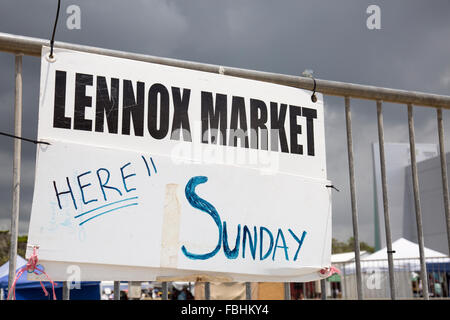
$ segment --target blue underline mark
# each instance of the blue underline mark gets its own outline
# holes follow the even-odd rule
[[[77,218],[80,217],[89,213],[105,207],[106,207],[122,202],[130,200],[134,200],[139,198],[136,196],[134,197],[132,197],[117,201],[107,204],[103,205],[85,212],[78,215],[73,218]]]
[[[96,215],[83,221],[79,224],[80,226],[89,221],[95,218],[110,212],[124,208],[132,206],[138,205],[138,203],[133,203],[125,205],[112,209],[111,209],[102,213]]]

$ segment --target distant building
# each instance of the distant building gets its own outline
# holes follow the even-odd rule
[[[441,172],[440,157],[439,156],[419,162],[417,165],[419,181],[420,199],[423,226],[424,242],[425,246],[448,255],[449,251],[447,238],[446,221],[443,198],[442,176]],[[403,225],[403,229],[404,237],[409,240],[418,243],[417,234],[417,230],[414,201],[412,182],[412,176],[407,174],[405,183],[406,189],[410,191],[405,194],[405,201]],[[446,153],[447,171],[450,172],[450,153]],[[410,164],[406,169],[407,172],[411,172]]]
[[[408,143],[385,143],[386,173],[392,241],[403,238],[417,243],[417,232],[411,171],[410,151]],[[442,180],[438,148],[437,144],[416,144],[416,155],[418,170],[420,198],[421,204],[425,246],[440,252],[449,254],[446,231],[445,216],[443,205]],[[378,250],[386,246],[386,241],[381,180],[381,174],[378,143],[373,143],[374,179],[374,221],[375,249]],[[450,154],[447,154],[447,165],[449,170]]]

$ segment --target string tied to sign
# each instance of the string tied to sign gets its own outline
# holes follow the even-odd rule
[[[317,98],[315,92],[316,94],[316,81],[314,77],[311,77],[313,81],[313,92],[311,97],[311,101],[314,103],[318,102],[317,101]]]
[[[50,143],[48,142],[35,140],[22,137],[21,137],[14,135],[3,132],[0,132],[0,135],[10,137],[12,138],[21,140],[29,142],[36,144],[41,144],[50,145]]]
[[[307,69],[303,71],[302,76],[310,78],[313,80],[313,88],[311,97],[311,101],[314,103],[318,102],[317,101],[316,90],[316,86],[317,86],[315,78],[313,76],[314,71],[309,69]]]
[[[43,274],[52,285],[53,300],[56,300],[55,287],[55,283],[48,275],[44,270],[43,266],[38,264],[38,258],[37,251],[38,247],[34,246],[33,248],[33,252],[28,261],[26,265],[19,269],[16,274],[12,285],[9,290],[7,299],[9,300],[12,294],[13,301],[16,299],[15,294],[15,289],[17,282],[25,272],[32,273],[39,275]],[[42,288],[46,296],[50,295],[49,294],[41,280],[39,280]]]
[[[59,16],[61,0],[58,0],[57,9],[56,17],[55,20],[52,35],[50,42],[50,46],[51,46],[49,58],[53,59],[53,52],[54,42],[56,30],[57,25]]]

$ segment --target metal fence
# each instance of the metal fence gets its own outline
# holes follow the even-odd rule
[[[393,259],[393,272],[395,280],[395,288],[396,298],[401,299],[413,299],[418,298],[423,299],[427,293],[430,299],[449,299],[450,277],[450,258],[426,258],[425,260],[427,276],[426,279],[421,278],[421,260],[416,258],[398,259]],[[365,299],[389,299],[391,293],[389,278],[389,266],[387,260],[364,260],[361,262],[362,280],[363,286],[362,291]],[[330,278],[327,282],[327,297],[333,299],[355,299],[357,295],[355,267],[355,262],[336,264],[342,273],[339,277]]]
[[[358,208],[356,195],[351,108],[351,99],[364,99],[374,101],[377,109],[378,131],[382,184],[383,203],[386,240],[388,255],[389,298],[393,299],[397,298],[393,255],[389,214],[389,203],[387,194],[386,171],[384,145],[383,109],[383,102],[387,102],[401,104],[407,106],[410,148],[411,152],[411,173],[412,177],[416,220],[420,256],[419,263],[420,267],[419,272],[422,285],[422,299],[429,299],[431,291],[424,252],[424,242],[418,176],[417,169],[413,110],[415,106],[422,106],[434,108],[436,112],[439,142],[444,207],[448,242],[450,249],[450,221],[448,188],[444,142],[444,134],[442,113],[444,109],[450,109],[450,96],[400,90],[332,81],[227,67],[152,56],[60,42],[54,42],[55,47],[166,65],[213,73],[217,73],[237,77],[262,81],[309,90],[314,90],[325,95],[343,97],[345,105],[345,116],[346,122],[350,188],[355,256],[355,273],[356,299],[363,299],[363,287],[359,240],[358,217]],[[15,136],[21,136],[22,114],[22,55],[26,55],[40,57],[42,46],[49,46],[49,40],[0,33],[0,51],[15,54]],[[13,182],[13,202],[11,224],[10,272],[9,277],[10,281],[14,278],[15,264],[17,252],[18,221],[20,197],[20,179],[21,141],[16,139],[14,145]],[[286,283],[285,290],[286,299],[291,297],[291,286]],[[66,285],[63,297],[68,298],[70,293]],[[209,287],[205,286],[205,298],[209,297]],[[163,284],[164,295],[167,299],[167,285]],[[115,288],[119,288],[120,283],[116,282]],[[325,287],[324,283],[320,286]]]

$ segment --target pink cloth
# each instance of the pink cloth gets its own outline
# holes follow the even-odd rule
[[[322,277],[327,278],[336,273],[339,274],[341,274],[340,270],[337,268],[333,266],[329,266],[331,267],[321,269],[319,272]]]

